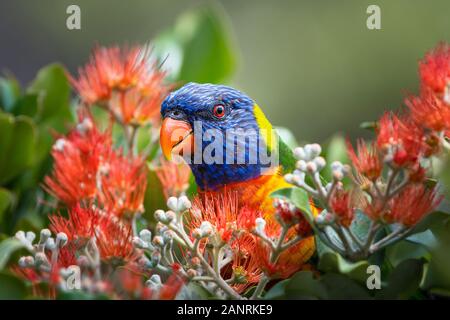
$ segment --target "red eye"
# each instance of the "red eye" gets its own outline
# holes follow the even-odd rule
[[[218,118],[221,118],[225,116],[225,107],[222,105],[215,105],[213,109],[214,116]]]

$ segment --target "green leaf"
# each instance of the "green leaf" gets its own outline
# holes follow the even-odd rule
[[[400,263],[390,274],[388,278],[388,285],[384,288],[377,294],[377,298],[388,299],[407,299],[416,293],[419,288],[420,283],[422,278],[423,272],[424,260],[409,259]]]
[[[281,281],[277,283],[271,288],[270,288],[264,296],[264,299],[269,300],[282,299],[285,297],[286,293],[286,287],[290,281],[291,280],[287,279]]]
[[[319,280],[315,279],[312,272],[308,271],[300,271],[293,276],[285,286],[286,298],[303,299],[327,299],[328,295],[327,294],[326,287]]]
[[[24,247],[22,243],[18,240],[14,238],[8,238],[0,242],[0,270],[2,270],[6,265],[12,253]]]
[[[297,142],[295,137],[291,130],[287,129],[289,128],[282,127],[278,127],[278,126],[274,128],[279,136],[289,148],[293,150],[295,148],[299,146],[298,142]]]
[[[3,216],[6,211],[12,204],[14,200],[13,194],[8,190],[3,188],[0,188],[0,225],[1,225],[3,220]],[[0,258],[1,260],[1,256]]]
[[[6,273],[0,273],[0,300],[15,300],[24,299],[26,296],[26,287],[23,281],[13,276]]]
[[[0,78],[0,107],[7,112],[11,112],[16,101],[20,95],[20,87],[16,79],[10,77],[8,78]]]
[[[156,51],[162,59],[168,58],[165,64],[170,70],[170,74],[174,74],[175,80],[183,82],[190,81],[205,83],[220,83],[225,81],[230,78],[236,67],[236,50],[229,32],[230,28],[226,13],[219,7],[216,6],[212,7],[203,7],[192,10],[185,13],[178,18],[175,27],[162,33],[154,42]]]
[[[160,181],[157,176],[154,170],[148,170],[148,184],[145,195],[144,200],[144,204],[145,212],[144,216],[150,221],[154,221],[153,213],[158,209],[162,209],[166,208],[166,201],[163,192],[163,188]]]
[[[38,111],[38,95],[34,94],[26,94],[18,99],[16,102],[12,111],[14,115],[18,116],[19,115],[24,115],[32,118],[36,116]]]
[[[69,103],[70,93],[70,88],[64,68],[58,64],[52,64],[43,68],[38,72],[37,76],[28,89],[26,93],[38,95],[38,101],[39,121],[46,121],[51,118],[55,117],[59,118],[59,122],[63,122],[64,119],[69,119],[70,117]],[[59,127],[63,128],[64,123],[59,123]]]
[[[365,283],[367,279],[367,268],[370,264],[366,261],[359,261],[354,263],[346,260],[340,255],[334,252],[327,251],[323,253],[321,257],[318,265],[318,269],[324,272],[340,273],[346,275],[350,278],[355,280],[361,283]]]
[[[397,243],[386,248],[386,259],[395,267],[399,265],[402,262],[408,259],[419,259],[423,258],[430,259],[430,254],[427,249],[427,248],[420,244],[411,242],[407,240],[404,240]]]
[[[341,274],[329,273],[322,276],[320,280],[325,286],[327,291],[328,299],[344,300],[353,300],[370,299],[372,298],[367,289],[350,278]]]
[[[25,116],[21,116],[14,118],[9,115],[0,114],[0,133],[5,133],[5,137],[1,137],[0,144],[0,154],[3,156],[0,159],[0,184],[4,184],[16,176],[33,163],[36,140],[36,129],[34,124],[30,118]]]

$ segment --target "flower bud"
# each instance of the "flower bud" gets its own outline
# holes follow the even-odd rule
[[[304,148],[300,147],[296,147],[298,148],[295,148],[293,152],[295,157],[300,160],[300,159],[305,160],[306,158],[306,156]]]
[[[36,267],[40,267],[40,266],[45,264],[49,264],[48,260],[45,254],[46,253],[41,252],[37,252],[35,256],[35,263]]]
[[[203,238],[204,237],[208,236],[213,232],[213,228],[210,222],[206,221],[203,221],[200,226],[200,230],[201,230]]]
[[[143,241],[147,242],[151,242],[152,233],[148,229],[144,229],[140,231],[139,236]]]
[[[285,181],[290,184],[293,184],[294,182],[294,175],[290,173],[288,175],[287,173],[284,177]]]
[[[59,248],[63,247],[67,244],[68,240],[68,238],[66,234],[62,232],[61,232],[57,234],[56,239],[56,244]]]
[[[50,239],[49,237],[45,243],[45,247],[49,250],[54,250],[56,249],[56,245],[55,241],[51,236]]]
[[[307,160],[311,160],[320,155],[322,150],[320,145],[316,143],[314,144],[309,144],[304,147],[307,158],[309,155],[309,159]]]
[[[191,208],[192,205],[188,198],[185,196],[181,196],[178,200],[178,208],[179,212],[182,212],[186,210]]]
[[[162,247],[164,244],[164,240],[162,236],[155,236],[153,239],[152,243],[157,246],[158,246]]]
[[[179,212],[178,209],[178,199],[175,197],[170,197],[167,201],[167,207],[173,211],[178,212]]]
[[[26,239],[31,243],[33,243],[34,239],[35,241],[36,235],[34,232],[30,231],[29,230],[26,234]]]
[[[146,249],[148,248],[148,244],[140,238],[136,236],[136,237],[133,238],[132,242],[134,246],[135,247],[139,249]]]
[[[40,232],[40,238],[39,242],[42,244],[44,244],[47,240],[47,239],[51,237],[51,231],[48,229],[42,229]]]
[[[64,151],[64,148],[66,144],[67,143],[65,139],[61,138],[57,139],[53,146],[53,149],[57,151],[62,152]]]
[[[151,257],[151,261],[153,265],[153,267],[157,266],[158,265],[160,261],[162,256],[161,257],[161,253],[157,250],[156,250],[152,252]]]
[[[265,230],[266,222],[263,218],[259,217],[255,219],[255,229],[256,233],[261,235],[265,235]]]
[[[319,156],[314,159],[314,163],[316,164],[318,172],[319,171],[320,171],[325,167],[326,163],[325,159],[324,158]]]
[[[317,165],[313,162],[311,161],[306,164],[306,168],[308,172],[313,173],[317,172]]]
[[[303,160],[298,160],[296,163],[296,168],[301,171],[305,172],[307,170],[306,167],[306,162]]]

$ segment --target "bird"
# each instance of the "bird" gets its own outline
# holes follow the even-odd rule
[[[243,92],[225,85],[211,84],[202,84],[190,82],[168,95],[161,104],[162,122],[160,132],[160,142],[163,155],[169,160],[181,157],[188,163],[194,176],[200,194],[218,192],[228,189],[238,194],[239,203],[259,208],[264,214],[264,218],[273,219],[275,211],[271,194],[278,190],[292,186],[284,180],[283,175],[294,170],[296,161],[293,152],[279,136],[257,103]],[[299,256],[303,263],[311,257],[315,249],[314,236],[308,236],[298,244]]]

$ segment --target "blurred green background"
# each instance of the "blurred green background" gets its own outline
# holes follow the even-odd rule
[[[417,62],[426,51],[442,40],[450,41],[450,0],[395,0],[375,1],[353,0],[332,0],[314,1],[224,0],[219,2],[194,0],[135,0],[131,1],[115,0],[42,0],[38,1],[14,0],[0,3],[0,70],[13,72],[22,83],[28,83],[40,67],[57,60],[73,71],[86,61],[94,44],[144,43],[174,24],[178,16],[187,10],[207,4],[223,9],[237,56],[237,71],[230,83],[246,92],[260,104],[274,124],[291,128],[298,140],[322,141],[338,130],[350,136],[367,134],[358,127],[361,121],[376,119],[383,110],[400,107],[403,92],[417,90]],[[82,31],[70,31],[66,29],[66,7],[71,4],[78,4],[81,8]],[[371,3],[381,6],[382,30],[367,30],[366,25],[366,9]]]

